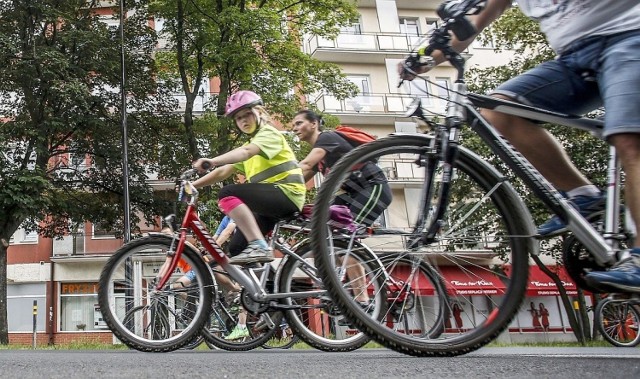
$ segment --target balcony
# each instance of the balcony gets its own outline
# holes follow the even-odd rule
[[[329,95],[321,95],[312,101],[317,107],[319,111],[337,116],[343,124],[391,125],[399,118],[407,120],[404,115],[408,106],[415,97],[409,95],[384,93],[386,94],[373,94],[361,95],[350,99],[340,100],[333,96]],[[432,97],[422,97],[422,103],[425,109],[436,114],[444,114],[445,110],[446,102]]]
[[[208,93],[202,92],[195,98],[193,106],[193,115],[197,116],[201,115],[206,111],[215,111],[215,105],[212,100],[215,98],[211,95],[216,95],[216,93]],[[185,111],[186,105],[186,95],[177,93],[172,96],[177,102],[177,107],[174,112],[182,113]]]
[[[428,10],[436,10],[443,1],[444,0],[396,0],[396,5],[398,9]],[[357,0],[358,7],[369,8],[376,8],[376,0]]]
[[[335,40],[331,40],[316,36],[312,36],[308,38],[304,46],[305,52],[314,58],[323,61],[338,63],[376,63],[380,64],[384,63],[386,58],[395,58],[400,59],[406,56],[412,49],[412,48],[420,43],[422,37],[398,33],[364,33],[360,34],[346,33],[341,33]]]
[[[67,256],[84,255],[85,253],[84,240],[85,236],[83,232],[79,232],[77,233],[73,233],[69,235],[65,235],[62,239],[54,239],[53,244],[53,257],[62,256]]]

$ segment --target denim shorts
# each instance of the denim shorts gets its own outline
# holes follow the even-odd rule
[[[504,95],[522,103],[562,113],[581,115],[603,106],[605,110],[605,124],[604,137],[621,133],[640,133],[640,29],[612,35],[589,37],[575,42],[568,47],[562,55],[552,61],[546,62],[502,84],[492,93]]]

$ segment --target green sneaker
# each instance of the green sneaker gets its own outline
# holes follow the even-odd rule
[[[242,327],[236,326],[232,331],[230,334],[223,338],[226,340],[235,340],[243,338],[250,337],[249,332],[247,327]]]

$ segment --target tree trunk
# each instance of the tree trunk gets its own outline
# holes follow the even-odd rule
[[[198,160],[201,156],[200,152],[198,148],[195,134],[193,130],[193,107],[195,99],[195,96],[190,96],[193,94],[186,94],[186,103],[184,115],[184,121],[185,131],[187,135],[189,150],[192,160]]]
[[[7,261],[8,241],[3,238],[0,241],[0,345],[8,345],[9,341],[8,334],[7,291]]]

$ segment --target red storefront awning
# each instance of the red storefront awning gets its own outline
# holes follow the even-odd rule
[[[444,278],[448,293],[451,295],[462,295],[466,296],[481,295],[500,295],[505,293],[505,286],[498,276],[491,272],[488,267],[465,266],[461,267],[457,266],[440,266],[439,268]]]
[[[560,294],[554,281],[537,266],[530,266],[529,273],[529,279],[526,294],[529,296],[556,296]],[[563,267],[559,266],[547,266],[551,271],[558,274],[568,295],[572,296],[577,294],[577,288],[575,283],[571,279],[569,275]]]
[[[430,280],[423,274],[422,275],[417,269],[412,277],[411,275],[411,287],[416,290],[417,294],[424,296],[430,296],[434,294],[434,288]],[[398,286],[401,286],[408,281],[411,271],[411,266],[407,265],[395,265],[389,274],[395,280]],[[394,284],[388,284],[391,286]],[[399,288],[395,289],[399,291]]]

